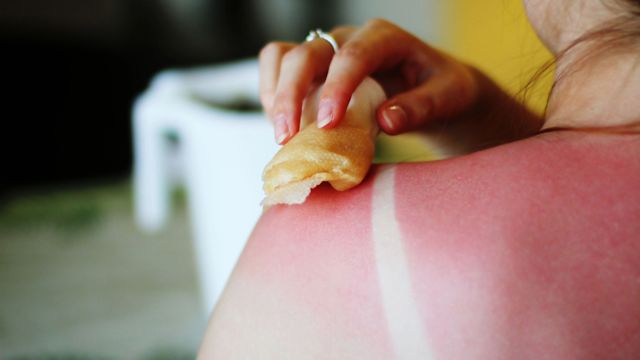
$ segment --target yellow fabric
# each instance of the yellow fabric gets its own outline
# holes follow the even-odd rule
[[[522,0],[449,0],[443,6],[441,15],[448,21],[440,21],[448,27],[441,32],[446,35],[447,50],[457,57],[477,67],[486,73],[511,94],[517,94],[531,78],[534,72],[553,57],[537,37],[526,17]],[[552,83],[552,76],[551,72],[537,83],[535,89],[527,96],[526,103],[537,112],[542,113],[544,109],[548,92]]]
[[[442,157],[434,147],[425,137],[418,133],[411,133],[393,136],[391,136],[380,132],[376,140],[375,155],[373,162],[378,164],[385,163],[416,162],[421,162],[441,159]]]

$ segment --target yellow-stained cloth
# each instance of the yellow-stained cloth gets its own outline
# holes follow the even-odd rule
[[[334,189],[341,191],[347,190],[359,184],[364,179],[373,160],[375,148],[375,139],[379,130],[375,119],[376,109],[386,98],[383,89],[372,78],[366,78],[355,91],[348,106],[345,116],[338,126],[332,129],[318,129],[316,125],[317,105],[320,88],[312,92],[305,101],[301,121],[301,131],[282,147],[265,168],[263,175],[265,198],[262,205],[267,206],[278,204],[298,204],[304,202],[311,189],[325,181],[329,182]]]

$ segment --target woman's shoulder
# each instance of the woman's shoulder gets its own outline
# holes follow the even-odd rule
[[[561,242],[544,245],[550,248],[558,246],[558,254],[589,240],[595,248],[607,248],[609,239],[633,248],[640,229],[640,142],[637,138],[565,133],[543,135],[469,155],[442,161],[375,166],[363,184],[347,192],[337,192],[327,185],[316,187],[304,205],[275,207],[266,212],[256,227],[251,240],[261,251],[264,259],[281,259],[285,253],[289,259],[305,259],[305,265],[311,264],[310,259],[325,261],[328,257],[338,264],[354,264],[361,256],[364,263],[376,238],[398,238],[415,258],[416,267],[420,268],[432,255],[443,257],[466,253],[476,258],[493,258],[516,245],[520,250],[530,248],[530,253],[545,252],[540,247],[550,239],[562,239]]]
[[[305,229],[319,230],[318,226],[329,232],[331,227],[346,227],[345,231],[356,233],[361,230],[351,222],[343,222],[349,218],[359,224],[368,223],[376,207],[391,207],[396,218],[423,233],[425,223],[433,231],[440,229],[447,234],[475,232],[479,226],[486,230],[500,231],[506,227],[523,226],[550,232],[549,223],[565,222],[568,217],[599,226],[608,221],[638,220],[640,210],[640,137],[630,136],[562,132],[545,134],[460,157],[438,161],[374,166],[370,174],[360,186],[347,192],[338,192],[325,185],[316,188],[305,204],[298,206],[279,206],[267,212],[264,220],[303,225]]]
[[[543,356],[555,353],[557,358],[587,358],[622,350],[612,348],[618,339],[637,327],[638,311],[634,296],[621,294],[640,294],[637,282],[640,247],[636,237],[640,229],[640,158],[637,138],[584,137],[572,134],[548,134],[458,158],[426,163],[375,166],[362,185],[342,193],[324,185],[317,187],[303,205],[271,207],[259,220],[211,320],[200,355],[218,354],[220,358],[234,358],[230,354],[281,358],[284,352],[291,358],[389,358],[402,349],[436,353],[450,359],[470,357],[470,343],[476,358],[508,358],[514,348]],[[610,306],[610,299],[618,299],[616,306]],[[591,330],[607,328],[606,334]]]
[[[508,210],[511,204],[550,205],[561,202],[563,206],[577,205],[595,199],[614,197],[621,200],[640,195],[636,185],[640,183],[640,136],[628,136],[565,132],[561,133],[547,133],[465,156],[430,163],[400,164],[394,167],[396,198],[410,202],[416,209],[435,206],[434,201],[441,203],[444,209],[452,207],[498,211],[501,206]]]
[[[470,154],[441,161],[399,164],[395,167],[408,177],[426,180],[450,182],[459,179],[454,184],[469,187],[470,192],[477,185],[481,183],[507,185],[501,184],[501,180],[517,181],[516,185],[524,181],[533,181],[541,177],[554,178],[566,175],[592,177],[590,183],[597,182],[602,178],[595,176],[607,170],[607,177],[622,175],[638,175],[637,171],[640,166],[640,136],[604,134],[568,132],[544,133],[522,140],[506,144]]]
[[[570,133],[544,133],[535,137],[450,160],[430,163],[397,165],[394,169],[394,197],[395,215],[404,226],[405,231],[422,238],[430,234],[437,237],[448,236],[501,238],[522,234],[545,237],[612,235],[613,224],[628,224],[614,228],[621,236],[630,236],[632,231],[640,231],[640,137]]]

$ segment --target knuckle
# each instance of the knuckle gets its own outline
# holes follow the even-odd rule
[[[320,99],[347,99],[351,96],[351,92],[348,90],[346,85],[344,81],[337,79],[333,79],[331,80],[327,80],[323,87],[320,95]]]
[[[311,51],[308,47],[304,46],[299,46],[294,48],[290,51],[285,54],[283,58],[283,62],[286,66],[290,66],[294,64],[299,63],[305,64],[310,63],[313,59],[313,55]]]
[[[368,56],[368,52],[367,48],[363,43],[359,42],[350,42],[344,46],[335,56],[342,61],[360,61]]]
[[[259,58],[263,59],[268,58],[274,56],[278,56],[282,54],[286,51],[285,46],[283,43],[275,42],[270,42],[261,49],[259,53]]]
[[[419,96],[415,98],[413,102],[413,106],[408,106],[408,116],[407,116],[409,124],[408,125],[413,129],[418,128],[424,125],[429,119],[430,114],[437,113],[440,106],[437,97],[432,96],[423,94],[423,96]]]
[[[287,87],[287,89],[281,89],[279,90],[274,94],[273,101],[274,104],[285,105],[287,105],[294,101],[298,95],[298,93],[295,89],[294,87]]]
[[[267,106],[270,107],[272,102],[274,98],[275,92],[271,90],[262,90],[264,91],[260,91],[259,96],[262,103]]]
[[[270,54],[274,53],[276,45],[273,43],[269,43],[263,47],[262,48],[259,53],[259,58],[262,59],[267,58]]]
[[[389,38],[395,39],[395,41],[405,41],[412,40],[413,36],[409,33],[400,27],[393,23],[387,20],[379,18],[369,20],[367,24],[368,27]]]
[[[477,85],[473,77],[473,74],[465,68],[461,66],[456,66],[451,72],[450,76],[451,76],[450,84],[451,88],[451,92],[455,93],[461,101],[469,101],[475,98],[477,93]]]
[[[263,112],[268,116],[270,116],[272,112],[273,106],[273,102],[272,98],[267,97],[263,96],[260,96],[259,100],[259,104],[261,107]]]
[[[368,20],[365,25],[367,27],[379,29],[377,28],[387,28],[393,26],[390,22],[382,18],[373,18],[369,20]]]

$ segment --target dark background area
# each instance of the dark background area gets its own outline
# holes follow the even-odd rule
[[[0,4],[0,43],[5,95],[2,100],[3,138],[1,142],[0,199],[15,190],[44,185],[74,183],[101,178],[121,177],[129,174],[132,160],[130,113],[133,99],[143,91],[154,74],[165,68],[212,64],[255,56],[263,44],[272,39],[301,40],[312,23],[314,27],[332,28],[334,2],[327,0],[290,1],[211,0],[4,0]]]

